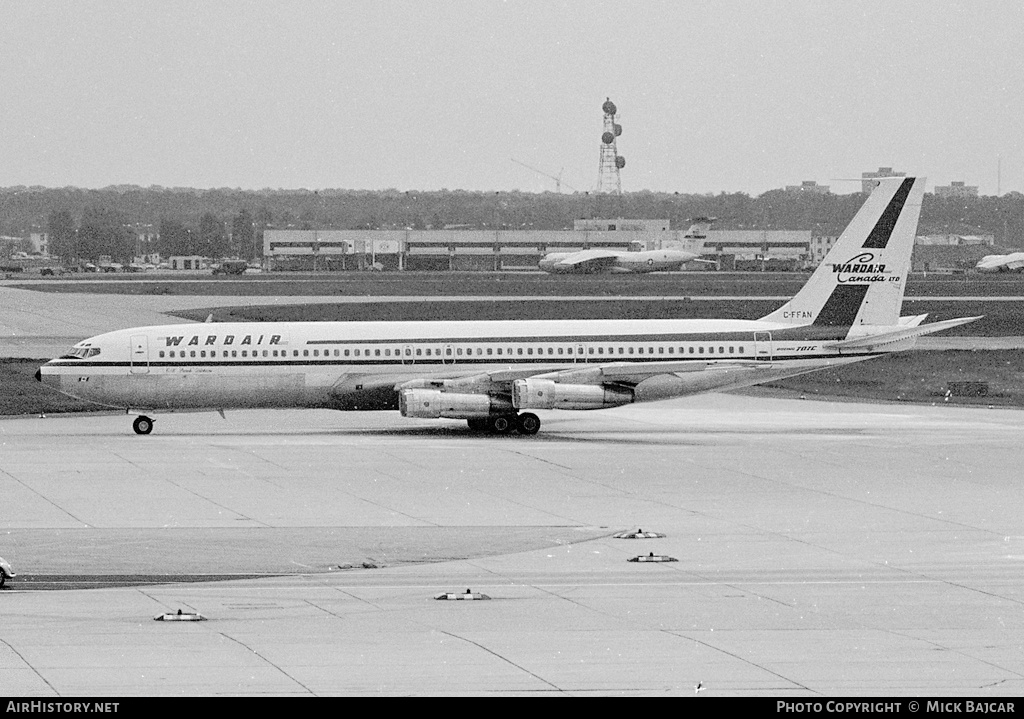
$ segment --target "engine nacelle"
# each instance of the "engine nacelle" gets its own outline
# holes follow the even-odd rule
[[[512,405],[518,409],[573,409],[578,410],[597,409],[617,406],[634,402],[633,391],[596,385],[561,384],[547,379],[525,379],[514,381],[513,386]]]
[[[418,389],[402,389],[399,394],[399,403],[401,415],[406,417],[421,418],[445,418],[464,419],[486,417],[495,414],[510,414],[514,411],[508,399],[481,394],[467,394],[444,392],[438,390]]]

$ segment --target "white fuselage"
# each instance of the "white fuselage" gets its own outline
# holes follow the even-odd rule
[[[747,320],[586,320],[574,321],[215,323],[154,326],[105,333],[79,343],[72,353],[43,365],[40,380],[61,392],[104,405],[137,409],[176,409],[266,407],[327,407],[341,409],[396,408],[396,387],[417,380],[501,374],[512,378],[611,366],[639,389],[636,400],[657,399],[711,389],[753,384],[774,376],[786,376],[837,363],[841,353],[791,326]],[[642,382],[656,372],[679,378],[675,385],[644,396]],[[842,361],[854,359],[844,351]]]
[[[551,253],[539,260],[539,268],[547,272],[563,274],[568,273],[574,274],[604,272],[637,273],[677,270],[687,263],[699,257],[698,253],[677,249],[658,249],[636,252],[619,252],[609,253],[601,252],[599,257],[587,258],[588,251],[573,253]]]

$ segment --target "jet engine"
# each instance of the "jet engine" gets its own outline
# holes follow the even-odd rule
[[[524,379],[513,382],[512,405],[518,409],[548,409],[552,408],[581,410],[605,408],[631,403],[634,399],[633,392],[627,389],[612,388],[599,385],[558,384],[551,380],[539,379]]]
[[[469,394],[442,392],[438,390],[418,389],[402,389],[399,394],[399,403],[401,415],[406,417],[423,418],[444,418],[465,419],[483,417],[500,414],[513,414],[514,410],[508,399],[484,394]]]

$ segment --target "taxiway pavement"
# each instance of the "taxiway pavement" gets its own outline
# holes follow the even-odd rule
[[[0,593],[0,685],[8,696],[463,694],[691,695],[700,681],[705,695],[929,695],[1012,696],[1024,692],[1024,485],[1019,480],[1024,413],[1012,410],[840,403],[710,395],[599,412],[542,414],[545,425],[535,438],[475,436],[460,421],[404,420],[394,413],[254,412],[160,415],[153,435],[135,436],[125,415],[0,420],[0,552],[22,575]],[[47,591],[29,590],[29,579],[64,575],[140,577],[122,587]],[[180,608],[206,615],[206,622],[155,622],[153,616]],[[489,594],[492,601],[435,601],[434,594],[467,590]],[[609,533],[638,527],[667,534],[663,539],[621,540]],[[677,563],[629,563],[627,558],[651,552],[676,557]],[[259,578],[209,582],[195,580],[235,573]]]

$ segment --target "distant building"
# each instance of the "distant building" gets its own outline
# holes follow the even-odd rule
[[[810,246],[809,246],[812,264],[816,265],[820,264],[838,239],[838,236],[815,236],[810,239]]]
[[[130,227],[135,239],[135,247],[134,254],[137,256],[142,256],[154,253],[159,236],[157,231],[152,225],[138,223]]]
[[[602,220],[598,230],[587,224],[578,224],[575,230],[526,231],[518,230],[267,230],[264,235],[264,256],[272,269],[354,270],[374,268],[388,270],[535,270],[544,255],[554,252],[572,252],[589,249],[639,250],[693,244],[693,240],[686,237],[688,230],[668,230],[669,220]],[[721,269],[733,269],[738,261],[756,262],[759,266],[803,267],[809,260],[810,231],[756,230],[709,230],[702,241],[704,257],[717,260]],[[649,229],[630,229],[638,222]]]
[[[43,232],[32,232],[29,237],[32,252],[45,255],[49,255],[49,241],[48,234]]]
[[[580,219],[574,221],[574,230],[579,231],[634,231],[651,232],[670,231],[670,220],[634,219],[596,219]]]
[[[948,234],[937,234],[933,235],[920,235],[915,238],[915,245],[952,246],[983,245],[991,246],[995,244],[995,239],[994,235],[970,235]]]
[[[971,197],[978,197],[978,186],[966,186],[964,181],[954,181],[948,186],[935,186],[934,193],[937,197],[948,198]]]
[[[810,180],[805,180],[799,185],[794,185],[786,186],[785,191],[791,193],[829,194],[830,190],[830,186],[819,185],[816,181]]]
[[[862,172],[862,192],[866,193],[870,193],[874,186],[874,182],[870,181],[874,178],[889,177],[902,177],[907,176],[905,172],[895,172],[892,167],[880,167],[876,172]]]
[[[705,258],[716,258],[719,269],[727,270],[740,269],[756,269],[768,267],[772,269],[799,269],[811,260],[810,244],[812,239],[810,230],[709,230],[702,251]]]
[[[912,256],[912,271],[940,272],[947,271],[970,271],[977,267],[978,262],[986,256],[993,254],[994,250],[987,245],[931,245],[915,244]]]
[[[204,268],[207,259],[201,256],[191,255],[193,256],[173,256],[169,258],[171,269],[176,270],[198,270]]]

